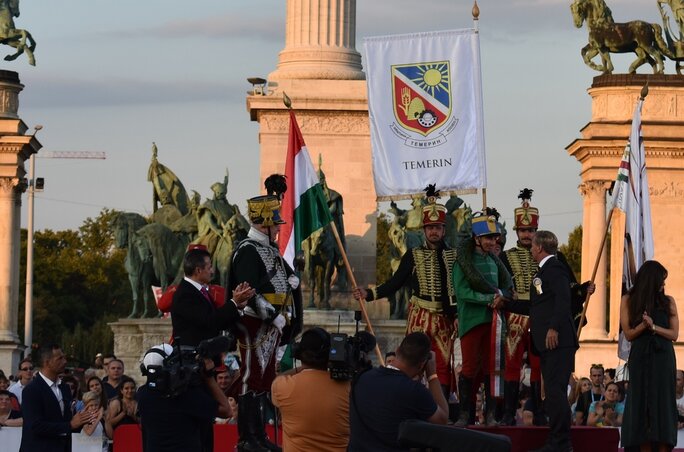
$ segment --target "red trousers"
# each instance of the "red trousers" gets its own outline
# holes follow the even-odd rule
[[[468,379],[473,379],[479,375],[486,376],[490,374],[490,365],[491,323],[483,323],[473,328],[461,337],[462,365],[462,369],[461,374]]]
[[[540,357],[532,352],[532,348],[531,337],[529,331],[529,317],[511,313],[507,314],[508,329],[508,333],[506,337],[505,351],[506,355],[504,379],[507,381],[520,381],[523,360],[523,356],[526,350],[531,370],[530,382],[539,382],[541,379],[540,364]]]

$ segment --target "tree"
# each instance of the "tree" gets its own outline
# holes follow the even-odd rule
[[[36,232],[34,236],[34,287],[33,340],[35,345],[51,341],[59,342],[69,354],[74,353],[77,360],[89,363],[97,352],[111,352],[113,348],[113,339],[106,322],[125,316],[129,306],[121,302],[130,298],[128,281],[124,266],[125,251],[113,247],[113,234],[110,226],[112,218],[117,212],[104,208],[96,218],[87,218],[78,231],[70,230],[59,231],[45,230]],[[20,326],[24,323],[26,233],[22,230],[22,247],[20,301]]]
[[[581,279],[582,242],[582,233],[583,235],[582,225],[578,225],[569,233],[567,244],[562,245],[558,248],[565,256],[578,281],[582,280]]]

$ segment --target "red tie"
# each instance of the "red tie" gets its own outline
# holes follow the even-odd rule
[[[200,290],[202,294],[206,299],[208,301],[211,303],[211,301],[207,287],[203,286],[202,286],[201,290]]]

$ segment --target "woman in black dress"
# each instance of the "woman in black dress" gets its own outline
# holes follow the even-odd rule
[[[657,446],[657,451],[670,451],[677,443],[677,411],[675,397],[676,366],[673,342],[677,340],[679,324],[675,300],[664,293],[667,271],[658,261],[647,261],[641,267],[636,276],[634,286],[622,299],[620,310],[620,318],[621,326],[627,340],[631,341],[631,349],[628,362],[629,376],[629,383],[622,428],[622,447],[639,447],[641,451],[650,451],[653,444]]]

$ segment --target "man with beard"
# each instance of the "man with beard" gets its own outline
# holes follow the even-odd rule
[[[430,338],[431,348],[436,354],[436,373],[446,397],[449,393],[453,377],[450,359],[453,349],[457,315],[456,300],[451,282],[451,273],[456,257],[456,252],[444,243],[447,208],[436,201],[440,194],[432,184],[426,189],[427,203],[423,208],[423,228],[425,236],[425,242],[422,246],[411,249],[402,258],[397,270],[389,280],[374,289],[355,288],[353,294],[356,299],[370,301],[387,297],[402,288],[406,283],[410,284],[412,293],[408,314],[406,333],[422,331]]]

